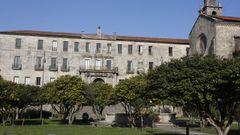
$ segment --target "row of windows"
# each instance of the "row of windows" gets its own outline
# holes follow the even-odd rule
[[[53,40],[52,43],[52,51],[57,51],[58,47],[58,42],[55,40]],[[38,40],[37,46],[37,50],[43,50],[43,40]],[[69,42],[67,41],[63,41],[63,50],[64,52],[68,51]],[[74,52],[79,52],[80,43],[78,42],[74,42]],[[15,47],[16,49],[20,49],[21,47],[21,39],[19,38],[17,38]],[[117,47],[117,52],[118,54],[122,54],[123,50],[122,44],[118,44]],[[89,42],[88,41],[85,45],[85,52],[89,53],[90,52],[90,48],[91,46]],[[96,43],[96,53],[101,53],[101,43]],[[138,48],[138,53],[139,55],[143,55],[143,45],[139,45]],[[128,54],[133,54],[133,45],[128,45]],[[153,46],[148,46],[148,55],[153,55]],[[111,53],[112,48],[112,44],[108,43],[107,46],[107,53]],[[169,47],[168,50],[168,52],[169,56],[173,56],[173,47]]]
[[[95,60],[95,65],[93,66],[91,58],[87,58],[85,59],[84,60],[84,69],[89,69],[104,70],[102,69],[112,70],[112,61],[111,59],[107,59],[105,63],[107,65],[103,66],[103,61],[99,59]],[[43,57],[37,57],[36,59],[35,70],[40,70],[38,71],[44,70],[44,66],[45,61]],[[15,56],[13,65],[13,69],[16,70],[21,70],[22,68],[22,66],[20,56]],[[52,57],[50,63],[49,70],[52,71],[56,71],[58,70],[58,66],[57,59],[56,57]],[[65,71],[66,72],[70,71],[70,69],[68,65],[68,60],[67,58],[63,58],[62,61],[61,71]],[[127,71],[132,72],[133,67],[132,65],[132,61],[128,61],[127,64]],[[153,62],[149,62],[149,69],[152,69],[153,67]],[[143,64],[143,62],[139,62],[138,65],[138,67],[144,67]]]
[[[42,78],[40,77],[36,77],[35,81],[35,85],[40,86],[42,83]],[[31,78],[28,76],[24,78],[24,84],[29,85],[31,84]],[[18,84],[22,82],[20,82],[20,77],[18,76],[14,76],[13,78],[13,82],[14,82]],[[52,82],[56,79],[54,77],[50,77],[50,82]]]

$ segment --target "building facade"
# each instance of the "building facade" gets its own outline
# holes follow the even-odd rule
[[[190,51],[191,54],[201,54],[205,55],[212,54],[226,58],[231,58],[236,56],[240,56],[240,17],[238,17],[222,16],[222,7],[220,3],[216,4],[216,0],[204,0],[204,7],[200,9],[200,13],[198,18],[195,23],[189,35],[189,40],[191,48]]]
[[[4,79],[19,83],[42,86],[42,85],[52,81],[63,75],[79,75],[85,82],[90,83],[99,81],[115,85],[121,80],[141,73],[145,73],[156,66],[171,59],[176,59],[187,55],[189,48],[188,40],[184,39],[171,39],[155,38],[137,37],[108,35],[103,35],[101,32],[101,28],[98,28],[96,34],[59,33],[59,32],[27,31],[10,31],[0,32],[0,74]]]

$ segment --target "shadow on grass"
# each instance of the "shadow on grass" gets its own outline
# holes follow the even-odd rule
[[[146,135],[181,135],[183,134],[171,133],[160,133],[156,131],[147,131],[148,134]]]
[[[240,130],[239,130],[234,129],[230,130],[228,134],[231,135],[240,135]]]

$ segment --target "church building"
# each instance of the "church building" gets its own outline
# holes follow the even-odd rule
[[[191,54],[201,54],[203,55],[214,54],[218,56],[221,56],[225,58],[231,58],[240,55],[240,17],[238,17],[222,16],[222,8],[221,3],[215,1],[217,0],[204,0],[204,6],[200,9],[198,18],[197,19],[189,35],[189,40],[191,48],[190,50]]]

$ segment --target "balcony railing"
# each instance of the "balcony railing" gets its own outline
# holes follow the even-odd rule
[[[127,69],[126,73],[129,74],[134,74],[135,73],[134,69]]]
[[[67,66],[61,66],[61,71],[64,72],[69,72],[70,70],[71,69]]]
[[[92,66],[88,67],[80,67],[80,72],[95,72],[110,73],[118,73],[118,67],[114,67],[110,68],[101,66],[97,67],[99,66]]]
[[[36,64],[38,65],[35,65],[35,71],[43,71],[44,70],[44,66],[40,64]]]
[[[22,68],[22,64],[12,64],[12,69],[15,70],[21,70]]]
[[[50,65],[49,67],[49,71],[58,71],[58,66],[56,65]]]

